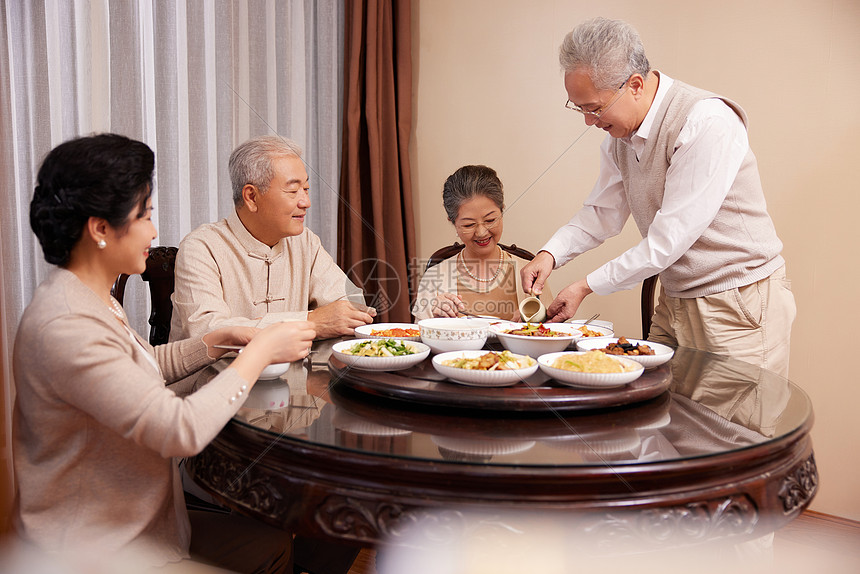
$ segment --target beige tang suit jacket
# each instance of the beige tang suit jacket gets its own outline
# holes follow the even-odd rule
[[[228,218],[215,223],[202,225],[185,237],[180,244],[176,261],[170,340],[178,340],[192,335],[200,336],[217,327],[228,325],[242,325],[262,327],[281,321],[306,319],[308,311],[346,297],[359,303],[365,302],[361,293],[323,248],[318,237],[308,229],[296,236],[285,238],[271,248],[250,235],[234,210]]]

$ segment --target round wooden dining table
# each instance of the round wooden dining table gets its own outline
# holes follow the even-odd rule
[[[546,378],[501,388],[468,387],[445,379],[433,370],[430,360],[404,371],[381,372],[353,370],[331,356],[331,342],[322,342],[304,364],[295,364],[278,380],[256,382],[242,409],[203,452],[185,462],[192,479],[225,506],[288,531],[367,546],[402,543],[414,524],[431,525],[432,537],[459,537],[476,523],[502,525],[513,516],[538,516],[577,532],[582,543],[596,547],[613,540],[634,539],[651,546],[696,544],[714,540],[745,541],[773,532],[805,510],[817,491],[818,479],[810,434],[814,416],[808,396],[796,384],[753,365],[710,353],[680,347],[668,363],[648,370],[635,383],[612,389],[576,389]],[[200,374],[200,385],[230,363],[226,358]]]

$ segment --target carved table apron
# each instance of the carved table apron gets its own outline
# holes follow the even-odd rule
[[[597,543],[624,537],[656,544],[690,544],[722,539],[739,541],[769,534],[798,515],[816,494],[818,479],[810,435],[813,418],[808,397],[796,385],[751,365],[688,349],[679,349],[670,364],[673,381],[670,390],[657,398],[628,408],[567,415],[552,412],[542,417],[430,410],[368,396],[342,378],[331,385],[323,365],[300,369],[280,383],[258,382],[252,391],[275,393],[279,384],[289,387],[290,406],[286,409],[252,408],[234,418],[202,453],[187,462],[192,478],[228,507],[286,530],[365,545],[397,542],[407,527],[418,522],[437,521],[446,536],[457,537],[469,526],[467,516],[491,517],[509,512],[538,515],[576,529]]]

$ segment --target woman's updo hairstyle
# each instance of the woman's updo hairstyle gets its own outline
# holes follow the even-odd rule
[[[37,175],[37,183],[30,207],[30,224],[41,245],[46,261],[59,266],[67,266],[72,249],[80,239],[89,217],[104,218],[114,229],[122,229],[129,223],[128,216],[137,205],[142,210],[150,194],[154,164],[154,153],[146,144],[115,134],[101,134],[69,140],[55,147],[44,159]]]
[[[500,210],[504,212],[504,196],[502,183],[494,169],[483,165],[467,165],[460,168],[447,178],[443,186],[443,204],[448,218],[451,223],[455,222],[462,204],[466,201],[476,196],[485,196],[492,200]]]

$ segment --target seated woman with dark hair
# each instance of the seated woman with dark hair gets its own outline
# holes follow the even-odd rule
[[[527,261],[506,252],[499,245],[503,229],[504,197],[502,184],[494,169],[481,165],[468,165],[457,169],[444,183],[442,197],[447,216],[464,247],[458,254],[426,270],[420,282],[412,312],[416,320],[434,317],[455,317],[464,313],[496,317],[506,320],[520,321],[519,303],[525,296],[521,286],[519,270]],[[548,306],[553,299],[547,288],[539,298]]]
[[[289,536],[266,539],[262,528],[249,519],[211,514],[224,522],[215,528],[205,521],[206,540],[197,540],[184,502],[177,466],[178,458],[198,454],[240,408],[263,368],[271,363],[298,361],[307,357],[315,332],[307,322],[280,323],[261,330],[248,327],[223,327],[200,337],[153,347],[130,328],[122,308],[109,292],[119,273],[136,274],[143,272],[149,248],[157,233],[151,220],[154,153],[144,144],[119,135],[105,134],[66,141],[50,152],[39,169],[29,220],[48,262],[58,266],[38,287],[21,320],[15,342],[13,364],[17,394],[13,418],[14,463],[18,489],[13,516],[19,536],[40,550],[70,560],[105,561],[126,571],[182,561],[200,544],[205,561],[238,570],[292,571]],[[217,360],[225,352],[215,346],[245,345],[243,352],[211,382],[184,398],[165,386]],[[231,552],[245,553],[231,563]]]

